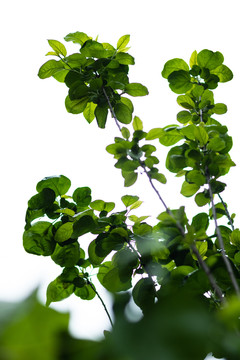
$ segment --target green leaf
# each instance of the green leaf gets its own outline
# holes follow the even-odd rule
[[[132,120],[132,113],[128,106],[120,102],[114,106],[114,111],[116,116],[118,120],[119,121],[124,124],[129,124]]]
[[[167,155],[166,162],[166,168],[170,171],[176,173],[177,173],[185,167],[187,166],[186,159],[184,155],[185,153],[186,148],[185,143],[184,145],[171,148]]]
[[[134,131],[141,130],[143,130],[143,124],[141,120],[138,116],[135,116],[133,120],[133,125],[132,123]]]
[[[77,287],[74,292],[75,295],[79,297],[83,300],[91,300],[95,297],[96,293],[96,291],[94,291],[95,287],[93,284],[86,284],[82,287]]]
[[[83,45],[87,40],[92,39],[86,35],[86,34],[82,32],[78,32],[78,31],[74,33],[70,33],[64,37],[64,40],[68,42],[71,41],[74,43],[79,43],[77,44]]]
[[[148,132],[146,136],[146,140],[153,140],[159,138],[163,135],[164,135],[165,132],[164,131],[162,128],[156,128],[152,129]]]
[[[52,223],[45,221],[40,221],[36,223],[23,233],[23,246],[26,252],[33,254],[38,255],[48,256],[52,254],[55,248],[56,243],[55,242],[51,231],[52,227]]]
[[[63,195],[68,191],[71,185],[71,181],[66,177],[64,175],[60,175],[58,176],[46,177],[37,184],[36,188],[38,192],[40,192],[44,189],[47,188],[51,189],[55,192],[56,196]]]
[[[134,107],[132,101],[128,98],[121,96],[121,102],[129,108],[132,113],[134,111]]]
[[[148,95],[148,89],[146,87],[139,83],[130,83],[125,86],[124,91],[128,94],[135,97],[138,96],[143,96]]]
[[[211,70],[215,69],[223,63],[224,59],[223,55],[219,52],[214,52],[210,50],[205,49],[205,50],[200,51],[197,56],[197,59],[198,65],[204,68],[209,68],[207,69]]]
[[[162,73],[162,76],[167,79],[171,73],[175,72],[180,70],[189,71],[189,67],[187,63],[182,59],[176,58],[173,59],[168,61],[167,61],[164,66]]]
[[[217,136],[212,138],[211,138],[207,145],[207,148],[208,150],[217,151],[217,152],[223,150],[225,147],[226,146],[225,141]]]
[[[227,106],[225,104],[221,103],[217,103],[216,105],[215,103],[213,110],[215,114],[225,114],[227,111]]]
[[[239,250],[240,248],[240,230],[238,229],[234,229],[231,234],[230,237],[231,243],[237,247]]]
[[[78,68],[85,65],[87,61],[86,57],[79,53],[75,53],[70,55],[64,59],[67,63],[69,67],[74,68]]]
[[[207,214],[205,213],[200,213],[195,216],[194,216],[192,220],[192,224],[191,224],[194,228],[196,233],[202,230],[204,231],[207,230],[209,223],[209,218]]]
[[[195,104],[191,97],[188,95],[181,95],[177,97],[177,103],[181,106],[187,109],[193,109],[195,108]]]
[[[113,266],[112,262],[108,261],[100,265],[98,275],[97,274],[98,279],[102,285],[103,286],[109,291],[114,293],[115,292],[125,291],[131,288],[131,279],[129,279],[125,282],[122,282],[120,279],[119,271],[117,267]]]
[[[189,64],[191,68],[195,65],[197,65],[197,52],[195,49],[191,55],[190,59]]]
[[[37,210],[44,209],[52,205],[55,200],[56,194],[55,196],[55,192],[51,189],[47,188],[43,188],[40,192],[32,197],[28,202],[28,208],[31,210]]]
[[[129,130],[127,129],[129,128],[123,127],[121,129],[122,136],[127,140],[130,138],[130,134],[131,135]]]
[[[205,192],[201,192],[201,193],[196,194],[195,199],[196,204],[200,207],[204,206],[209,203],[210,203],[210,199]]]
[[[109,251],[105,251],[104,254],[100,254],[103,256],[100,256],[99,251],[99,249],[96,249],[100,247],[101,249],[101,245],[99,245],[95,239],[89,244],[88,251],[89,259],[92,265],[93,264],[95,266],[100,265],[108,254],[109,254],[110,250]]]
[[[99,128],[105,128],[106,122],[107,121],[108,109],[107,107],[103,107],[97,106],[95,109],[95,115]]]
[[[139,200],[139,197],[137,196],[127,195],[125,195],[121,197],[121,199],[124,205],[127,207],[131,206],[133,204]]]
[[[151,278],[147,277],[148,278],[143,278],[137,282],[137,283],[134,287],[132,293],[133,299],[137,306],[138,306],[144,311],[150,308],[154,305],[156,295],[156,291],[154,285],[154,284]]]
[[[194,170],[187,172],[186,177],[187,182],[196,184],[197,185],[201,186],[205,184],[206,183],[206,179],[205,177],[200,170]]]
[[[199,253],[203,260],[207,257],[205,255],[208,249],[208,245],[207,241],[197,241],[196,240],[195,245]],[[192,255],[193,259],[197,261],[198,260],[195,254],[193,253]]]
[[[55,235],[55,241],[59,243],[61,243],[69,239],[71,236],[73,232],[73,224],[72,222],[69,222],[65,223],[58,228]]]
[[[130,35],[124,35],[121,37],[120,38],[117,43],[117,49],[119,52],[125,49],[128,44],[130,40]]]
[[[86,107],[88,102],[88,97],[86,96],[76,100],[71,100],[69,96],[67,96],[65,100],[65,105],[66,109],[69,113],[76,114],[82,113]]]
[[[198,139],[200,147],[202,147],[207,144],[208,140],[208,134],[204,128],[203,126],[198,126],[194,128],[194,134],[197,141]]]
[[[190,121],[192,120],[192,114],[188,111],[180,111],[177,115],[177,119],[181,124],[185,124]]]
[[[74,243],[61,246],[57,244],[53,253],[51,257],[54,262],[62,267],[71,267],[77,264],[78,261],[80,257],[80,247],[78,242],[74,242]]]
[[[220,65],[220,66],[211,71],[211,73],[217,75],[220,80],[220,82],[227,82],[233,79],[233,74],[231,70],[226,66],[224,65]]]
[[[134,57],[133,57],[127,53],[120,52],[116,54],[116,60],[120,63],[118,64],[127,65],[134,65],[135,63]]]
[[[130,210],[136,209],[141,206],[141,204],[144,202],[139,200],[135,202],[130,206]]]
[[[91,200],[91,189],[88,187],[80,187],[82,188],[77,188],[74,192],[72,196],[74,201],[80,206],[80,207],[85,208],[90,204]]]
[[[182,185],[181,192],[182,195],[186,197],[190,197],[196,193],[199,189],[200,186],[196,184],[190,184],[186,181],[184,181]]]
[[[165,146],[171,146],[175,144],[180,141],[180,140],[184,138],[180,132],[176,129],[169,130],[167,129],[165,130],[164,128],[164,131],[159,138],[160,143]]]
[[[77,237],[81,236],[89,232],[91,232],[95,230],[96,229],[96,225],[92,217],[88,215],[84,215],[86,216],[83,216],[73,224],[73,232],[72,237],[76,238]]]
[[[61,70],[65,70],[65,69],[61,60],[57,61],[58,60],[49,60],[41,66],[39,70],[38,75],[40,79],[44,79],[50,77],[55,74]]]
[[[124,178],[125,179],[124,184],[125,187],[129,187],[133,185],[136,182],[138,175],[139,174],[132,171],[130,172],[122,171],[122,175]]]
[[[167,180],[164,174],[156,172],[157,173],[152,173],[150,174],[151,178],[156,180],[163,184],[166,184],[167,182]]]
[[[101,211],[99,212],[103,211],[110,212],[114,209],[115,205],[113,202],[105,202],[102,200],[96,200],[90,203],[90,207],[94,210]]]
[[[73,293],[74,289],[74,285],[70,283],[62,281],[61,276],[58,277],[48,285],[47,292],[47,297],[46,306],[48,306],[53,302],[57,302],[67,298],[68,297]]]
[[[65,57],[67,55],[67,51],[64,45],[60,42],[56,40],[48,40],[48,42],[49,44],[57,55],[61,55]]]
[[[178,94],[181,94],[186,92],[191,89],[193,85],[191,81],[190,80],[190,75],[187,71],[181,70],[177,71],[175,71],[171,73],[168,77],[169,85],[172,91]]]
[[[95,116],[95,110],[97,105],[92,102],[88,102],[88,103],[83,112],[83,114],[85,118],[88,122],[89,123],[90,123],[94,120]]]

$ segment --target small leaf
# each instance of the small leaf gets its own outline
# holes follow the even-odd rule
[[[128,94],[135,97],[136,96],[143,96],[148,95],[148,89],[146,87],[139,83],[130,83],[125,86],[124,91]]]
[[[76,32],[74,33],[70,33],[64,37],[64,40],[69,42],[70,41],[74,42],[72,43],[77,43],[81,45],[83,45],[87,40],[92,39],[85,34],[86,33],[80,32]]]
[[[109,261],[100,265],[99,270],[97,277],[100,282],[108,291],[113,292],[117,292],[124,291],[128,290],[131,286],[131,279],[129,279],[125,282],[121,282],[118,268],[113,266],[113,264]]]
[[[82,287],[77,287],[74,292],[75,295],[79,297],[83,300],[92,300],[96,295],[96,291],[94,291],[95,287],[93,284],[86,284]]]
[[[189,184],[188,182],[184,181],[182,185],[181,192],[182,195],[186,197],[190,197],[196,193],[199,189],[200,186],[196,184],[192,183],[194,184]]]
[[[138,116],[135,116],[133,120],[133,128],[135,131],[139,130],[143,130],[143,124],[141,120]]]
[[[51,256],[52,260],[57,264],[62,267],[71,267],[77,264],[78,261],[80,257],[80,247],[78,242],[74,242],[74,243],[62,246],[58,244],[57,244],[53,253]]]
[[[177,119],[181,124],[185,124],[190,121],[192,120],[192,114],[188,111],[180,111],[177,115]]]
[[[120,51],[125,48],[126,48],[126,47],[128,44],[130,40],[130,35],[124,35],[121,37],[120,38],[117,43],[117,50]]]
[[[49,44],[57,55],[61,55],[65,57],[67,55],[67,51],[64,45],[60,42],[56,40],[48,40],[48,42]]]
[[[90,204],[91,200],[91,189],[88,187],[81,187],[76,189],[73,194],[73,199],[77,204],[78,205],[83,208],[87,207]]]
[[[159,138],[164,134],[164,130],[161,128],[156,128],[152,129],[148,132],[146,136],[146,140],[153,140]]]
[[[210,50],[205,49],[205,50],[200,51],[197,56],[197,59],[198,65],[204,68],[209,68],[207,69],[211,70],[215,69],[223,63],[224,59],[223,55],[219,52],[214,52]]]
[[[124,178],[125,179],[124,184],[125,187],[129,187],[133,185],[136,181],[138,176],[138,173],[132,172],[134,171],[130,172],[122,171],[122,174]]]
[[[225,104],[221,103],[216,103],[218,104],[215,104],[213,109],[211,110],[213,110],[215,114],[225,114],[227,111],[227,106]]]
[[[220,80],[220,82],[227,82],[233,79],[233,74],[231,70],[225,65],[221,65],[211,71],[211,73],[217,75]]]
[[[191,68],[195,65],[197,65],[197,52],[195,49],[191,55],[189,63]]]
[[[135,63],[134,57],[133,57],[127,53],[121,52],[119,52],[116,56],[116,60],[120,63],[118,64],[127,65],[134,65]]]
[[[175,71],[173,72],[168,76],[169,86],[173,92],[178,93],[176,94],[181,94],[186,92],[192,88],[193,84],[192,84],[189,72],[182,70],[178,70],[180,71]]]
[[[83,112],[83,114],[85,118],[88,122],[89,123],[90,123],[94,120],[95,116],[95,110],[97,105],[92,102],[88,102],[88,103]]]
[[[133,204],[139,200],[139,197],[137,196],[127,195],[125,195],[121,197],[121,199],[124,205],[127,207],[131,206]]]
[[[133,299],[137,306],[138,306],[144,311],[153,306],[155,301],[156,293],[153,281],[151,278],[142,278],[142,279],[138,281],[136,285],[134,287],[132,293]]]
[[[137,201],[130,206],[130,210],[136,209],[141,206],[141,204],[144,202],[139,200]]]

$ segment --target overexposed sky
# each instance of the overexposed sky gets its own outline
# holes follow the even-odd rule
[[[72,180],[72,190],[83,185],[92,188],[93,198],[113,201],[120,205],[120,197],[125,194],[139,195],[144,202],[140,213],[144,215],[159,214],[163,209],[142,177],[138,184],[128,189],[124,189],[120,171],[113,167],[114,161],[104,148],[119,134],[115,124],[109,118],[106,130],[98,129],[95,122],[89,125],[82,115],[73,115],[66,112],[64,104],[67,88],[53,79],[40,80],[37,76],[39,67],[49,59],[44,56],[50,49],[46,39],[54,39],[64,42],[63,37],[71,32],[82,31],[93,37],[99,36],[99,41],[115,44],[121,35],[131,34],[129,53],[135,57],[136,64],[130,71],[130,82],[140,82],[147,86],[150,94],[143,98],[133,98],[135,113],[144,121],[144,130],[176,123],[176,113],[181,110],[176,103],[176,95],[171,92],[165,79],[160,76],[165,62],[174,57],[184,58],[187,62],[193,50],[199,51],[205,48],[223,53],[226,65],[234,72],[234,78],[230,83],[220,84],[215,93],[215,101],[227,103],[229,112],[217,118],[229,127],[229,134],[233,136],[234,146],[231,154],[234,161],[239,163],[239,85],[240,81],[239,54],[239,40],[240,30],[238,1],[203,0],[199,3],[188,0],[179,1],[139,0],[125,1],[93,0],[89,3],[78,0],[43,0],[37,3],[27,0],[6,2],[2,5],[0,22],[1,30],[1,142],[1,175],[0,179],[1,197],[0,216],[1,224],[0,283],[0,299],[12,301],[22,299],[34,288],[40,284],[40,295],[44,302],[46,285],[61,273],[61,269],[48,258],[39,257],[25,253],[22,247],[22,236],[27,201],[34,194],[37,182],[46,176],[63,174]],[[98,300],[89,303],[73,297],[54,306],[58,309],[72,310],[74,314],[72,328],[82,336],[99,336],[108,325],[108,320]],[[238,212],[239,176],[239,167],[235,167],[225,179],[229,183],[223,199],[229,204],[230,212]],[[173,176],[165,171],[170,184],[159,187],[168,206],[174,208],[189,202],[180,195],[176,198],[182,179],[172,180]],[[159,146],[158,155],[164,168],[166,150]],[[78,51],[78,46],[65,42],[68,52]],[[83,332],[80,324],[84,324]],[[236,226],[240,220],[238,216]]]

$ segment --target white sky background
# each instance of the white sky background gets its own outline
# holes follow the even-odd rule
[[[93,37],[99,36],[99,41],[115,45],[120,36],[130,33],[131,37],[129,53],[135,57],[136,65],[130,69],[130,82],[140,82],[148,87],[150,96],[141,98],[132,98],[136,114],[144,121],[144,130],[176,123],[176,113],[182,109],[176,103],[176,95],[170,91],[167,81],[160,76],[165,61],[178,56],[188,61],[193,50],[199,51],[205,48],[223,53],[226,65],[234,72],[234,78],[230,83],[220,84],[215,93],[215,101],[227,103],[229,111],[217,119],[228,126],[229,134],[233,136],[234,147],[230,154],[236,163],[239,159],[239,85],[240,80],[239,59],[239,43],[240,27],[238,2],[234,0],[224,1],[220,0],[184,1],[137,1],[133,0],[109,1],[43,0],[38,2],[24,0],[20,1],[7,1],[2,5],[0,22],[1,30],[1,139],[0,143],[1,155],[1,206],[0,300],[16,301],[23,298],[39,284],[41,298],[44,302],[47,284],[61,273],[61,269],[48,258],[39,257],[25,253],[22,247],[22,234],[24,226],[24,218],[28,199],[36,193],[35,186],[45,176],[63,174],[72,180],[72,192],[76,187],[87,186],[92,187],[93,199],[117,202],[116,210],[122,210],[120,197],[125,194],[139,195],[144,202],[138,213],[142,215],[158,214],[164,210],[155,197],[144,176],[132,188],[124,188],[120,170],[114,168],[114,159],[104,149],[119,132],[110,117],[105,130],[98,129],[94,120],[90,126],[81,115],[73,115],[66,112],[64,104],[67,88],[53,79],[41,80],[37,77],[39,67],[50,58],[44,56],[50,49],[46,39],[54,39],[64,42],[63,37],[71,32],[82,31]],[[72,329],[80,335],[86,337],[99,336],[108,325],[108,321],[99,301],[85,302],[73,296],[54,307],[58,309],[71,310],[73,314]],[[164,168],[166,150],[160,144],[158,154],[169,184],[158,186],[168,206],[173,208],[190,203],[178,193],[183,179],[174,179]],[[230,212],[239,212],[239,167],[232,169],[224,181],[229,183],[223,199],[229,204]],[[78,51],[78,45],[65,44],[70,53]],[[187,205],[188,217],[194,216],[195,209]],[[239,220],[239,216],[236,221],[237,228]]]

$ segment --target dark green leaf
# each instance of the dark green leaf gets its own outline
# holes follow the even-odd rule
[[[53,204],[54,201],[56,196],[54,191],[51,189],[47,188],[43,188],[40,192],[32,197],[28,202],[28,206],[30,210],[35,210],[44,209],[48,207]]]
[[[151,278],[142,278],[142,279],[138,281],[136,285],[134,287],[132,293],[133,299],[137,306],[138,306],[144,311],[145,311],[151,308],[155,302],[156,292],[154,285],[154,284]]]
[[[54,262],[62,267],[71,267],[77,264],[78,261],[80,257],[80,247],[78,243],[79,242],[74,242],[74,243],[62,246],[61,246],[57,244],[53,253],[51,257]]]
[[[193,85],[190,80],[190,76],[189,72],[182,70],[178,70],[180,71],[175,71],[171,73],[168,77],[169,85],[172,91],[178,94],[181,94],[186,92],[191,89]]]
[[[89,101],[87,96],[81,98],[76,100],[71,100],[69,96],[67,96],[65,100],[65,105],[66,109],[69,113],[76,114],[82,113],[86,107],[88,102]]]
[[[181,124],[185,124],[190,121],[192,120],[192,116],[190,112],[188,111],[180,111],[177,115],[177,119]]]
[[[40,221],[34,224],[34,225],[24,232],[23,237],[23,244],[25,251],[32,254],[39,255],[48,256],[52,254],[55,248],[56,243],[55,243],[51,230],[53,225],[49,222],[44,221]]]
[[[210,203],[210,199],[205,192],[201,192],[201,193],[196,194],[195,199],[196,204],[200,207],[204,206],[209,203]]]
[[[56,196],[63,195],[68,191],[71,185],[71,181],[66,177],[64,175],[60,175],[58,176],[46,177],[37,184],[36,188],[38,192],[40,192],[44,189],[47,188],[51,189],[55,192]]]
[[[119,121],[124,124],[129,124],[131,122],[132,118],[132,112],[129,108],[129,107],[124,104],[120,102],[114,106],[114,111],[116,116],[118,120]]]
[[[86,284],[82,287],[79,287],[75,289],[74,294],[79,297],[83,300],[91,300],[95,297],[96,293],[96,291],[94,291],[95,288],[93,284],[89,285],[90,284]]]
[[[99,271],[97,277],[100,282],[108,291],[113,292],[117,292],[124,291],[128,290],[131,286],[131,280],[125,281],[127,282],[122,282],[120,279],[119,272],[118,268],[113,266],[113,264],[109,261],[104,263],[99,267]]]
[[[81,207],[84,208],[88,206],[90,204],[91,200],[91,189],[88,187],[80,187],[82,188],[77,188],[74,192],[72,196],[74,201]]]
[[[83,216],[73,224],[73,232],[72,236],[75,238],[83,235],[89,232],[91,232],[95,230],[96,229],[96,225],[92,217],[88,215],[84,215],[86,216]]]
[[[105,128],[106,122],[107,121],[108,109],[107,107],[103,107],[97,106],[95,109],[95,115],[99,128]]]

